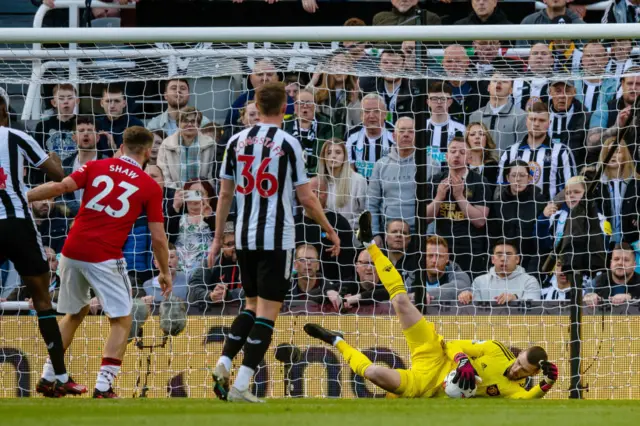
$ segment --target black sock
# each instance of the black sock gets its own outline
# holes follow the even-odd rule
[[[233,359],[241,349],[245,343],[246,340],[254,325],[255,319],[255,312],[248,310],[243,310],[234,320],[231,326],[229,333],[226,338],[222,353],[222,355]]]
[[[64,361],[64,350],[60,330],[56,318],[56,311],[49,309],[49,310],[37,312],[39,329],[47,348],[52,365],[56,375],[61,375],[66,373],[66,369]]]
[[[265,354],[268,349],[271,342],[275,322],[258,316],[244,346],[244,357],[242,365],[251,368],[252,370],[256,370],[259,364],[263,359]]]

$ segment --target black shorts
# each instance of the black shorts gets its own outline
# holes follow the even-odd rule
[[[238,250],[237,254],[241,277],[242,284],[246,297],[259,297],[270,301],[283,302],[291,287],[291,276],[293,257],[293,249],[291,250]]]
[[[38,276],[43,274],[49,272],[49,267],[42,243],[40,235],[31,219],[7,218],[9,219],[0,219],[0,264],[8,259],[13,263],[16,270],[21,276]]]

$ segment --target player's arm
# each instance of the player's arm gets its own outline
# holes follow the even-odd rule
[[[527,391],[519,387],[515,388],[515,382],[513,388],[517,390],[513,393],[509,393],[505,394],[505,398],[512,399],[536,399],[543,398],[551,389],[558,378],[558,369],[556,365],[549,361],[541,360],[539,364],[542,371],[543,377],[538,385]]]
[[[468,340],[454,340],[446,342],[446,351],[450,358],[454,359],[456,354],[461,352],[464,353],[470,357],[475,358],[498,351],[507,350],[500,342],[490,340],[486,341]]]
[[[337,234],[333,228],[329,223],[324,212],[323,208],[318,199],[312,191],[308,183],[306,183],[296,186],[296,194],[300,203],[304,208],[307,215],[317,223],[327,233],[327,237],[334,243],[334,247],[328,250],[335,256],[339,255],[340,248],[340,240]]]
[[[61,163],[61,161],[57,154],[53,152],[51,152],[48,157],[38,168],[45,172],[49,179],[55,182],[60,182],[64,179],[65,175]]]
[[[70,177],[66,177],[60,182],[49,182],[39,186],[27,192],[27,199],[29,203],[58,197],[66,193],[72,192],[77,190],[78,186],[75,180]]]
[[[223,178],[221,181],[221,187],[218,199],[216,215],[216,226],[214,239],[222,241],[225,225],[228,218],[234,195],[235,182],[232,180]]]
[[[171,292],[172,288],[171,274],[169,268],[169,254],[168,243],[164,228],[164,222],[149,222],[148,225],[151,235],[152,250],[160,272],[158,279],[161,287],[163,296],[167,295]]]

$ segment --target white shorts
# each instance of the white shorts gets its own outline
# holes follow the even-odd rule
[[[132,295],[130,282],[126,270],[126,263],[124,259],[115,259],[97,263],[79,261],[61,256],[59,266],[61,283],[57,308],[58,313],[75,314],[90,303],[90,289],[92,289],[100,302],[106,315],[112,318],[124,317],[130,315],[132,308]]]

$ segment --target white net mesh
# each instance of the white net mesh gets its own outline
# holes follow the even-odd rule
[[[189,316],[185,332],[163,340],[157,315],[149,317],[138,340],[129,346],[117,387],[123,396],[213,397],[207,366],[215,364],[233,317],[243,305],[242,281],[233,252],[233,236],[225,237],[225,251],[214,269],[202,267],[211,239],[221,160],[227,138],[260,118],[252,103],[254,87],[267,80],[284,79],[290,99],[283,128],[301,140],[310,174],[322,177],[330,221],[339,229],[344,251],[338,259],[328,257],[326,235],[297,209],[296,241],[314,247],[297,249],[293,285],[276,326],[273,343],[254,381],[259,396],[382,397],[381,391],[350,372],[335,349],[322,347],[305,335],[301,327],[310,320],[345,333],[345,339],[376,362],[399,368],[410,367],[409,351],[383,286],[354,235],[358,214],[367,209],[374,214],[374,232],[401,273],[413,300],[446,339],[495,339],[519,350],[541,344],[558,363],[562,376],[550,396],[567,398],[570,381],[570,307],[576,290],[563,274],[541,270],[548,253],[555,251],[584,274],[585,302],[598,305],[583,312],[581,368],[588,398],[638,398],[640,386],[635,376],[640,342],[637,337],[640,276],[635,273],[639,196],[634,104],[640,85],[632,43],[620,40],[585,44],[533,42],[533,47],[505,49],[497,42],[425,43],[177,43],[89,45],[70,50],[67,45],[15,46],[3,50],[0,78],[12,111],[12,127],[24,126],[45,149],[59,153],[69,172],[99,151],[108,157],[121,142],[123,129],[140,121],[157,135],[160,179],[164,178],[168,235],[175,248],[175,296],[184,300]],[[32,395],[45,354],[26,294],[10,265],[4,263],[0,301],[0,396]],[[96,302],[68,352],[68,368],[78,383],[93,384],[109,326]],[[124,248],[135,295],[156,314],[161,303],[146,224],[141,218]],[[80,202],[73,196],[32,206],[53,266]],[[165,152],[172,134],[190,138],[175,113],[189,104],[203,114],[197,160]],[[578,175],[588,166],[599,166],[616,145],[621,144],[589,195]],[[465,179],[464,191],[439,194],[442,180]],[[516,245],[503,245],[494,253],[494,243],[507,237]],[[309,283],[303,278],[316,272],[326,279]],[[470,175],[452,173],[468,161]],[[30,184],[41,184],[42,176],[30,171]],[[401,119],[417,132],[402,132]],[[52,294],[56,295],[57,277],[52,273]],[[192,191],[196,189],[207,194],[201,201]],[[76,155],[78,147],[92,155]]]

